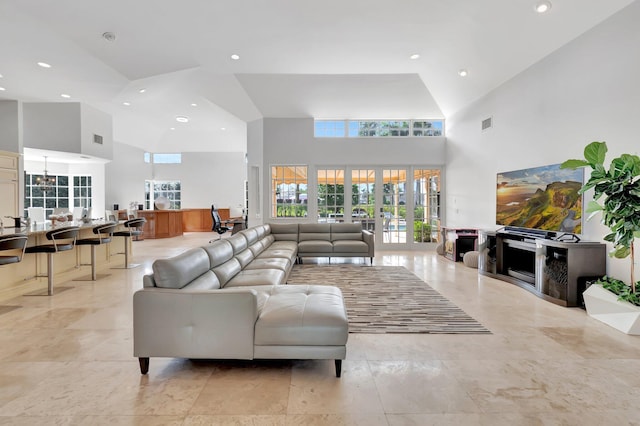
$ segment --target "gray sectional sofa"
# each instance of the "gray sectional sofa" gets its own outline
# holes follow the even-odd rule
[[[134,356],[138,357],[142,374],[148,373],[150,357],[175,357],[203,359],[335,359],[336,375],[340,377],[341,361],[346,355],[348,324],[342,294],[337,287],[317,285],[285,285],[295,262],[303,256],[364,256],[373,258],[373,236],[367,231],[362,231],[359,224],[267,224],[244,230],[232,236],[185,252],[172,258],[155,260],[152,274],[143,276],[143,288],[134,294]]]

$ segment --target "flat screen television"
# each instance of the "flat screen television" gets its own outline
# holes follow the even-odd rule
[[[496,221],[498,225],[564,233],[582,234],[583,204],[582,196],[578,192],[583,185],[584,179],[583,170],[560,169],[560,164],[497,173]]]

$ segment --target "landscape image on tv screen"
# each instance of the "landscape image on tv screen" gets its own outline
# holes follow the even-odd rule
[[[560,164],[506,172],[497,174],[497,195],[496,220],[498,225],[580,234],[582,230],[582,197],[578,192],[583,185],[583,170],[560,169]]]

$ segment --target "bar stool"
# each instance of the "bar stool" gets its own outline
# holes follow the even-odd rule
[[[53,295],[53,279],[54,275],[53,268],[53,254],[58,252],[71,250],[74,248],[79,230],[79,227],[66,227],[56,229],[46,232],[46,239],[52,242],[51,244],[38,245],[25,248],[25,253],[47,253],[47,265],[48,291],[49,296]],[[35,275],[38,277],[42,277],[45,275]]]
[[[0,265],[6,265],[21,262],[27,243],[28,237],[23,234],[15,234],[11,235],[0,236],[0,252],[7,251],[13,251],[13,254],[4,255],[0,253]],[[19,250],[19,253],[15,253]]]
[[[77,241],[76,245],[87,245],[91,246],[91,281],[97,281],[96,266],[96,247],[99,245],[106,244],[111,242],[112,235],[118,224],[114,222],[110,222],[99,225],[93,227],[93,233],[98,237],[84,238]],[[85,281],[88,279],[79,278],[74,281]],[[84,266],[88,264],[80,264]]]
[[[124,237],[124,249],[125,261],[123,267],[117,267],[112,269],[128,269],[137,267],[140,264],[129,264],[129,243],[128,239],[141,236],[143,232],[142,228],[146,222],[146,218],[142,217],[128,220],[124,222],[125,230],[121,231],[117,231],[113,233],[113,237],[114,236]]]

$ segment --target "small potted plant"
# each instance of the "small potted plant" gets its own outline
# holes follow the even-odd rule
[[[609,254],[613,257],[621,259],[630,257],[630,279],[629,284],[617,279],[605,276],[590,286],[584,294],[585,303],[589,315],[629,334],[640,334],[640,301],[634,269],[634,239],[640,236],[640,156],[625,153],[611,161],[608,168],[604,165],[607,149],[605,142],[592,142],[584,148],[584,159],[570,159],[561,164],[561,168],[591,168],[591,176],[581,189],[580,194],[593,188],[594,192],[593,200],[588,203],[586,209],[589,219],[600,213],[602,218],[602,222],[611,232],[603,237],[605,241],[612,243],[613,247]]]

